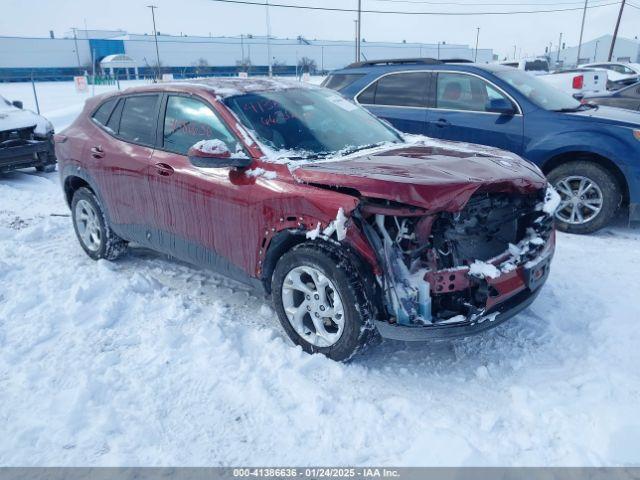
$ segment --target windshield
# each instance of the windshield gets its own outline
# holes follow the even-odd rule
[[[518,70],[506,70],[504,71],[496,71],[495,74],[500,78],[507,82],[536,105],[544,109],[554,111],[561,111],[578,110],[581,104],[570,95],[549,85],[537,77]]]
[[[303,88],[293,88],[288,90],[258,92],[227,98],[224,103],[240,118],[242,123],[256,134],[261,142],[276,150],[286,150],[304,158],[327,156],[340,151],[354,151],[388,142],[403,142],[402,138],[393,130],[362,108],[346,100],[338,94],[328,90]]]

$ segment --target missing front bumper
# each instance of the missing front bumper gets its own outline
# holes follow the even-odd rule
[[[495,327],[516,315],[531,305],[542,289],[540,287],[533,291],[527,288],[499,305],[484,315],[472,320],[467,320],[456,323],[445,323],[420,326],[406,326],[389,323],[385,321],[376,320],[374,323],[378,331],[383,338],[405,341],[425,341],[458,337],[472,336]]]

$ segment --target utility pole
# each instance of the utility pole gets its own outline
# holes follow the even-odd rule
[[[356,19],[354,20],[355,40],[354,38],[355,44],[355,52],[354,54],[355,62],[359,62],[358,40],[358,20]]]
[[[245,59],[244,40],[244,34],[241,34],[241,55],[242,57],[241,62],[243,66],[245,63]]]
[[[626,1],[627,0],[622,0],[620,8],[619,13],[615,27],[611,44],[608,57],[608,58],[609,63],[612,59],[614,48],[616,42],[619,26],[624,8]]]
[[[559,38],[558,48],[557,57],[556,66],[558,66],[560,61],[560,54],[562,42],[562,38],[563,34],[561,31]]]
[[[271,53],[271,29],[270,25],[269,6],[269,0],[266,0],[266,15],[267,37],[267,44],[268,66],[268,76],[271,77],[273,76],[272,58]]]
[[[477,62],[478,48],[479,35],[480,31],[480,27],[477,27],[477,32],[475,49],[474,62]]]
[[[583,35],[586,17],[588,0],[585,0],[582,19],[579,42],[578,46],[577,57],[576,66],[580,64],[580,56],[582,43],[583,39]]]
[[[512,46],[514,47],[513,59],[516,60],[516,55],[517,47],[516,45]]]
[[[157,68],[156,81],[160,80],[161,75],[160,72],[160,61],[157,34],[155,19],[155,15],[154,10],[159,7],[153,5],[146,6],[151,9],[152,15],[153,27],[155,43],[156,54],[157,62]]]
[[[597,54],[599,42],[599,40],[596,40],[595,46],[594,57],[593,62],[597,62]]]
[[[77,36],[76,29],[77,28],[73,27],[72,28],[74,39],[76,56],[77,58],[78,68],[81,69],[81,64],[78,47]]]
[[[357,24],[356,33],[357,37],[356,38],[356,53],[357,57],[356,61],[360,61],[361,55],[361,0],[358,0]]]

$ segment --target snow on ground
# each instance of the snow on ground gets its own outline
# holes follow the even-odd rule
[[[115,263],[90,261],[76,242],[70,220],[64,203],[56,175],[23,171],[0,178],[0,426],[0,465],[285,465],[289,464],[488,465],[604,465],[640,463],[640,412],[638,271],[640,267],[640,232],[617,227],[586,238],[560,234],[551,276],[541,295],[529,310],[482,336],[438,344],[408,344],[388,341],[347,365],[305,354],[286,339],[269,304],[254,291],[217,275],[137,247]]]
[[[409,344],[387,341],[348,364],[337,364],[318,355],[308,356],[286,338],[268,301],[239,283],[138,247],[116,262],[92,262],[76,242],[62,195],[56,175],[26,170],[0,176],[0,433],[0,465],[366,465],[640,465],[640,351],[639,304],[640,231],[615,226],[589,237],[560,234],[549,281],[531,308],[497,328],[476,337],[433,344]]]

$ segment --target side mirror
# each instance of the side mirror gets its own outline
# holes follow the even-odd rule
[[[506,99],[502,98],[496,98],[487,100],[486,107],[486,111],[494,113],[498,113],[506,115],[511,115],[515,114],[515,109],[511,102]]]
[[[23,102],[18,100],[14,100],[12,103],[12,105],[16,107],[16,108],[23,109]]]
[[[217,139],[211,140],[204,140],[197,143],[190,148],[187,153],[190,162],[195,166],[205,168],[222,168],[227,167],[240,168],[249,166],[252,161],[247,155],[242,152],[234,154],[230,152],[225,143]]]

